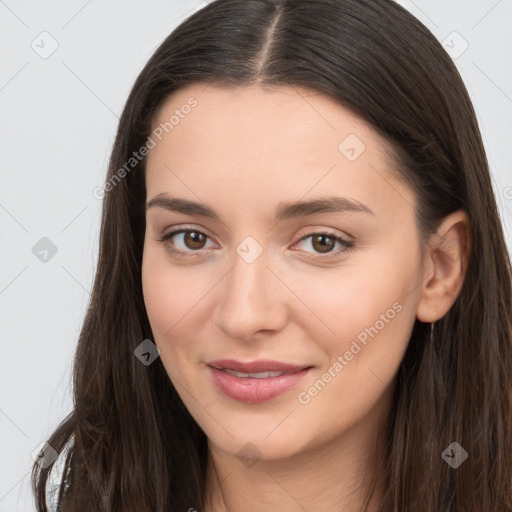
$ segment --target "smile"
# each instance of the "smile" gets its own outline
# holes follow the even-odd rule
[[[268,361],[251,363],[241,363],[234,361],[216,361],[207,366],[214,385],[222,395],[236,401],[253,404],[267,401],[282,395],[298,384],[311,370],[312,366],[304,367]],[[240,371],[246,369],[256,369],[264,371]],[[221,366],[236,366],[236,369]],[[283,369],[275,369],[279,365]],[[263,370],[262,366],[268,367]]]

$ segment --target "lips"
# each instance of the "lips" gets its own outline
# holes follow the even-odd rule
[[[301,381],[310,370],[312,366],[301,366],[275,361],[263,360],[246,363],[233,360],[218,360],[208,364],[213,383],[222,394],[234,400],[247,403],[257,403],[269,400],[285,393]]]

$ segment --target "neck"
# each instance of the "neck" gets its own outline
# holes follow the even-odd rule
[[[375,422],[375,416],[370,415],[337,437],[320,446],[316,446],[284,459],[270,460],[263,458],[251,465],[246,464],[233,454],[220,450],[210,442],[207,472],[206,494],[208,498],[204,512],[263,512],[271,509],[283,512],[303,512],[310,509],[319,512],[380,512],[387,482],[385,477],[384,464],[386,442],[385,415],[377,414],[381,421]],[[389,402],[384,400],[376,407],[389,414]]]

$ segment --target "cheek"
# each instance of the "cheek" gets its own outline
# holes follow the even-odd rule
[[[149,250],[145,250],[142,267],[142,288],[145,306],[152,329],[153,333],[157,338],[163,335],[166,331],[172,327],[172,319],[169,315],[175,310],[174,306],[176,301],[170,285],[170,280],[165,267],[155,259]]]
[[[191,293],[189,288],[180,286],[179,272],[174,271],[165,257],[165,252],[152,244],[156,243],[150,240],[145,244],[142,266],[142,288],[145,306],[155,340],[161,351],[167,349],[162,342],[166,338],[172,335],[179,320],[186,312],[185,307],[188,302],[187,294]]]
[[[296,399],[299,404],[299,411],[306,415],[309,427],[313,431],[320,431],[326,439],[358,422],[380,404],[389,399],[390,387],[405,353],[415,321],[415,294],[410,292],[414,287],[415,264],[411,260],[408,268],[403,260],[395,265],[385,264],[382,259],[380,265],[374,260],[371,272],[353,268],[339,281],[340,287],[318,296],[326,322],[335,334],[330,333],[322,326],[315,329],[317,344],[326,356],[324,365],[312,378],[297,389]],[[303,414],[297,414],[296,418],[304,418]]]
[[[356,263],[345,268],[338,278],[326,282],[321,286],[310,287],[307,295],[309,304],[314,306],[315,312],[323,321],[323,326],[315,319],[316,340],[322,340],[322,348],[331,362],[346,354],[351,366],[359,369],[363,366],[374,365],[385,367],[384,374],[391,380],[393,369],[398,366],[408,343],[414,322],[419,290],[417,285],[420,266],[419,254],[410,245],[408,251],[369,251],[367,256],[358,258]]]
[[[194,285],[197,281],[188,280],[188,286],[185,285],[184,269],[178,266],[172,265],[166,252],[160,243],[147,238],[145,242],[142,265],[142,287],[145,305],[154,335],[158,338],[166,335],[190,307],[195,297],[199,292]]]
[[[167,267],[152,260],[149,256],[143,264],[142,275],[142,283],[145,306],[155,342],[160,352],[160,358],[166,372],[176,387],[183,379],[183,365],[179,356],[179,347],[173,340],[180,340],[179,328],[181,324],[180,319],[185,314],[183,310],[184,302],[188,302],[182,293],[175,293],[180,289],[175,279],[171,279]]]
[[[206,325],[208,321],[208,312],[204,310],[206,302],[205,297],[214,284],[210,270],[196,270],[192,278],[190,267],[176,265],[172,265],[165,252],[158,247],[145,247],[142,269],[142,286],[145,305],[148,317],[154,337],[154,341],[160,350],[163,364],[169,371],[172,364],[174,370],[178,365],[182,367],[182,359],[195,353],[200,337],[199,332],[200,326]]]

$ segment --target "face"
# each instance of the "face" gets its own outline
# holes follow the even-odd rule
[[[189,411],[217,450],[235,455],[252,442],[260,457],[268,460],[295,455],[331,442],[360,425],[375,425],[390,397],[394,378],[405,351],[415,321],[421,275],[420,241],[415,222],[415,200],[410,189],[394,177],[384,141],[369,126],[328,97],[310,90],[287,86],[266,90],[256,86],[234,89],[195,85],[176,91],[161,108],[153,122],[153,146],[148,157],[146,175],[148,205],[142,271],[144,301],[162,363]]]

